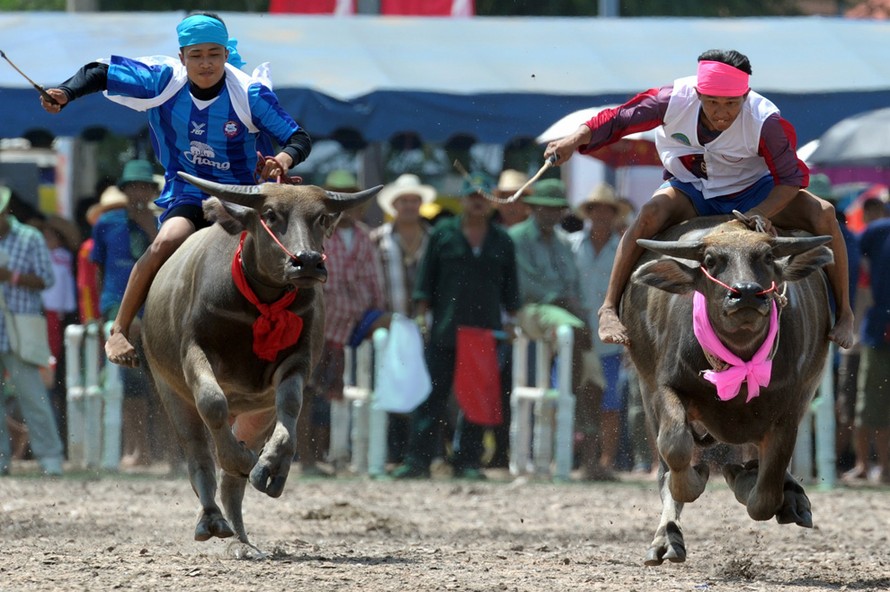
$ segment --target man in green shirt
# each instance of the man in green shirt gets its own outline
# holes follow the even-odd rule
[[[454,379],[457,328],[463,326],[505,331],[512,335],[514,315],[520,306],[514,247],[505,230],[491,221],[492,205],[482,194],[493,191],[493,179],[483,173],[474,173],[465,181],[462,193],[464,200],[462,214],[440,221],[430,235],[428,246],[419,268],[413,295],[422,329],[427,333],[426,359],[432,383],[432,390],[427,400],[413,412],[405,461],[393,474],[397,478],[429,477],[431,461],[438,450],[447,416],[447,406]],[[480,468],[484,427],[470,423],[461,413],[456,427],[453,466],[455,476],[467,478],[484,478]],[[502,389],[509,391],[511,380],[509,365],[505,363],[501,379]],[[426,317],[431,317],[431,324],[426,331]],[[506,323],[501,319],[506,310]]]

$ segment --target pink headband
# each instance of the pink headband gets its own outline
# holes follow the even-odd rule
[[[745,95],[749,90],[749,74],[722,62],[704,60],[698,63],[697,78],[697,90],[704,95],[723,97],[737,97]]]

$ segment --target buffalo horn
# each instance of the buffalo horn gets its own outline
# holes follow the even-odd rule
[[[774,257],[779,258],[800,254],[824,244],[831,240],[831,236],[823,235],[821,236],[799,237],[777,237],[772,239],[771,243],[773,246],[772,252]]]
[[[260,185],[232,185],[219,183],[205,180],[183,172],[178,172],[178,175],[193,185],[205,192],[224,200],[244,206],[253,207],[262,201],[264,194],[265,196],[264,188],[266,184]]]
[[[640,246],[660,254],[675,258],[700,261],[703,243],[700,241],[662,241],[647,239],[638,239],[636,243]]]
[[[331,191],[326,191],[327,199],[325,200],[326,206],[332,213],[339,213],[363,203],[376,195],[383,187],[383,185],[379,185],[356,193],[343,193]]]

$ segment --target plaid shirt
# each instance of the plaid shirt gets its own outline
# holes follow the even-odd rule
[[[49,250],[40,231],[35,228],[18,222],[13,216],[9,215],[10,230],[6,236],[0,239],[0,261],[8,270],[22,274],[36,274],[42,279],[46,287],[53,286],[54,278]],[[36,290],[19,286],[13,286],[8,281],[0,284],[7,306],[11,312],[37,314],[42,312],[41,290]],[[0,315],[0,352],[7,352],[10,348],[4,315]]]
[[[380,266],[375,247],[369,236],[367,229],[362,224],[356,224],[353,228],[353,237],[348,250],[342,236],[342,229],[338,228],[325,242],[326,266],[328,270],[328,279],[323,288],[326,314],[325,340],[342,345],[347,343],[355,326],[369,309],[384,309],[384,301]]]

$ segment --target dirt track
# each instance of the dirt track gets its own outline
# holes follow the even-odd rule
[[[504,474],[493,474],[490,482],[472,483],[443,478],[419,482],[374,481],[358,478],[300,480],[292,476],[281,499],[270,499],[249,488],[245,501],[245,522],[253,543],[268,554],[267,560],[249,561],[231,558],[233,547],[218,538],[201,544],[191,540],[197,514],[197,502],[185,478],[169,480],[152,474],[92,477],[77,474],[50,481],[19,470],[12,477],[0,478],[0,591],[98,590],[259,591],[269,590],[362,591],[540,591],[597,590],[638,591],[707,590],[712,591],[791,590],[798,592],[890,589],[890,488],[858,488],[820,492],[810,487],[815,529],[752,522],[722,482],[712,480],[702,498],[685,508],[686,563],[647,567],[641,564],[660,512],[653,482],[630,481],[614,484],[511,482]]]

